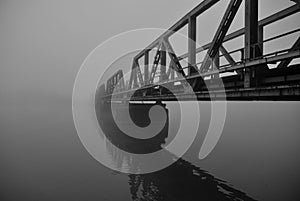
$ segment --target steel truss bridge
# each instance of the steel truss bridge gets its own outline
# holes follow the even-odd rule
[[[204,0],[148,46],[133,58],[130,78],[127,82],[123,76],[123,70],[118,71],[103,85],[99,87],[103,98],[109,101],[113,100],[150,101],[191,100],[191,93],[195,94],[198,100],[226,99],[231,100],[300,100],[300,63],[291,62],[300,57],[300,39],[299,35],[300,27],[297,27],[293,30],[280,33],[270,38],[264,38],[264,28],[278,21],[298,13],[300,9],[300,0],[293,0],[293,5],[258,21],[258,0],[244,0],[244,19],[245,27],[231,33],[227,33],[243,0],[230,0],[223,17],[211,42],[199,48],[196,47],[197,18],[221,0]],[[170,36],[187,25],[188,29],[188,53],[177,56],[169,40]],[[264,45],[271,41],[286,37],[293,34],[297,34],[297,38],[293,45],[287,49],[281,49],[264,55]],[[244,35],[243,47],[229,52],[222,44]],[[196,62],[196,55],[204,51],[206,55],[201,62]],[[188,82],[192,88],[193,92],[185,90],[183,81]],[[155,57],[150,58],[149,51],[156,51]],[[224,65],[219,65],[222,57],[228,62]],[[187,59],[188,66],[183,67],[181,63]],[[142,70],[139,62],[142,58],[144,65]],[[233,55],[238,53],[241,59],[236,59]],[[171,94],[166,88],[173,89]],[[270,63],[275,67],[269,68]],[[169,56],[170,63],[166,63]],[[154,62],[149,64],[151,58]],[[175,98],[174,91],[177,93]]]

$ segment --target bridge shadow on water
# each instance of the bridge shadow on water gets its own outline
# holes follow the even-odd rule
[[[180,159],[170,166],[160,171],[152,173],[139,175],[129,175],[130,192],[134,201],[138,200],[175,201],[179,201],[183,200],[187,201],[198,200],[216,201],[225,200],[255,200],[248,196],[243,192],[239,191],[228,185],[223,181],[218,179],[201,169],[182,159]]]
[[[200,168],[181,158],[177,158],[178,160],[166,168],[155,172],[144,174],[128,174],[128,181],[131,197],[133,201],[193,201],[197,200],[210,201],[252,201],[256,200],[246,194],[246,193],[236,189],[232,186],[224,181],[215,177],[208,172]],[[125,163],[128,168],[132,168],[136,169],[139,165],[139,161],[133,161],[130,155],[120,153],[115,149],[109,146],[107,146],[109,153],[116,162],[120,169],[123,168]],[[176,159],[175,155],[168,153],[171,158]]]
[[[144,174],[128,174],[130,194],[133,201],[192,201],[196,200],[213,201],[239,201],[243,200],[247,201],[251,201],[255,200],[242,191],[236,189],[232,186],[208,173],[208,172],[180,158],[179,159],[171,153],[164,149],[166,155],[172,160],[176,161],[171,165],[161,170],[155,172]],[[121,143],[124,141],[123,146],[113,146],[109,143],[106,143],[106,148],[111,157],[115,162],[118,169],[124,168],[131,168],[138,169],[140,161],[137,161],[125,152],[119,151],[120,148],[129,150],[133,146],[135,147],[134,152],[139,153],[143,153],[146,149],[151,150],[141,141],[137,141],[129,144],[128,139],[117,140],[114,137],[112,141],[109,136],[117,136],[120,131],[115,124],[111,118],[110,107],[106,106],[101,109],[98,108],[98,120],[101,127],[106,133],[107,139],[115,144],[116,142]],[[160,137],[160,141],[156,140],[151,143],[157,148],[166,142]],[[161,136],[167,137],[168,129],[163,129]],[[144,109],[148,110],[149,108]]]

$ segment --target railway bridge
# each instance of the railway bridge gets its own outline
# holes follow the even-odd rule
[[[264,37],[264,30],[274,23],[298,14],[300,7],[300,0],[293,0],[293,5],[262,19],[258,18],[259,0],[229,0],[228,5],[212,39],[209,43],[197,48],[196,44],[197,28],[197,19],[221,0],[204,0],[161,35],[133,58],[129,79],[125,80],[121,69],[109,78],[106,83],[98,88],[101,98],[106,101],[116,100],[122,101],[126,100],[137,101],[160,101],[191,100],[191,93],[199,100],[300,100],[300,94],[300,53],[300,39],[299,35],[300,27],[295,27],[291,30],[285,30],[280,33],[274,33],[274,36],[268,38]],[[186,26],[188,30],[188,53],[181,55],[176,54],[169,38]],[[269,43],[290,36],[296,36],[294,43],[288,49],[277,49],[270,53],[265,53],[264,46]],[[242,3],[244,3],[244,28],[228,33],[230,27]],[[243,36],[243,47],[229,51],[223,44]],[[199,53],[206,54],[200,62],[196,58]],[[186,82],[193,90],[186,90]],[[154,57],[150,59],[151,51],[155,52]],[[220,62],[223,58],[224,63]]]

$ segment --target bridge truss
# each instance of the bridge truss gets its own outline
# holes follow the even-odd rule
[[[267,39],[264,36],[264,28],[278,21],[298,13],[300,9],[300,4],[298,0],[293,0],[295,4],[263,19],[258,20],[258,0],[230,0],[223,17],[211,42],[199,48],[196,47],[197,18],[221,0],[205,0],[189,12],[158,38],[133,58],[130,79],[126,82],[124,79],[122,69],[115,73],[107,82],[105,87],[105,94],[104,99],[110,100],[113,92],[114,100],[155,101],[170,101],[179,99],[182,100],[191,100],[191,92],[186,90],[182,81],[186,81],[192,86],[193,92],[199,100],[225,99],[232,100],[300,100],[300,63],[292,64],[292,61],[300,57],[300,39],[299,35],[300,27],[294,29]],[[175,52],[169,40],[171,36],[187,25],[188,29],[188,53],[178,56]],[[297,39],[290,48],[278,50],[272,53],[264,54],[264,45],[268,42],[289,36],[292,34],[297,34]],[[228,31],[243,1],[245,5],[244,19],[245,27],[228,34]],[[244,44],[242,48],[231,51],[227,51],[223,44],[244,35]],[[196,63],[196,54],[206,51],[204,59],[200,62]],[[150,51],[156,50],[152,65],[150,63]],[[172,87],[177,94],[176,97],[170,91],[166,90],[164,86]],[[220,60],[223,57],[228,63],[224,65],[220,65]],[[187,59],[188,66],[183,67],[181,61]],[[143,71],[138,62],[143,59],[144,62]],[[231,55],[240,53],[240,59],[236,59]],[[276,65],[272,68],[269,68],[269,64]],[[167,64],[167,57],[169,57],[170,63]],[[222,80],[222,84],[218,81]]]

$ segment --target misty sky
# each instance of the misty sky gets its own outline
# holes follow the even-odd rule
[[[105,200],[98,192],[105,192],[114,193],[113,182],[122,184],[117,191],[122,195],[128,192],[127,179],[113,178],[106,176],[110,173],[89,156],[80,142],[73,124],[71,100],[73,86],[77,72],[87,55],[102,42],[117,34],[134,29],[149,28],[168,28],[189,11],[199,4],[199,0],[180,1],[168,0],[103,0],[99,1],[95,0],[40,0],[0,0],[0,137],[0,187],[7,197],[12,198],[6,200],[22,200],[25,196],[29,200],[85,200],[86,196],[94,196],[95,200]],[[279,135],[291,129],[287,136],[296,136],[299,125],[298,121],[299,117],[299,103],[282,103],[278,105],[263,103],[257,108],[255,104],[232,106],[229,115],[233,116],[227,125],[228,131],[227,136],[231,133],[238,134],[245,131],[235,126],[239,124],[245,126],[249,132],[255,126],[255,132],[259,134],[260,127],[254,125],[264,126],[269,135],[277,131],[278,137],[273,141],[284,142],[284,136]],[[198,19],[197,40],[202,46],[211,39],[228,1],[222,1]],[[298,28],[300,23],[298,13],[292,17],[270,26],[265,31],[265,38]],[[261,0],[259,13],[260,19],[294,4],[288,0]],[[287,48],[291,46],[298,35],[294,34],[290,37],[266,46],[265,52],[275,51],[278,47]],[[239,11],[230,31],[243,27],[243,5]],[[299,153],[295,141],[289,138],[292,150],[285,147],[288,153]],[[239,41],[232,44],[224,44],[229,49],[238,46],[243,41]],[[275,122],[267,116],[268,108],[276,118]],[[179,44],[178,53],[186,48],[184,44]],[[260,115],[251,111],[254,106],[256,112],[263,111]],[[256,138],[249,136],[254,146]],[[259,150],[263,150],[265,145],[262,141]],[[145,41],[141,48],[145,47],[150,41]],[[245,138],[240,137],[240,141],[246,144]],[[273,159],[274,165],[277,160],[275,152]],[[244,189],[248,189],[244,180],[239,183],[245,184]],[[226,167],[230,169],[231,164],[227,163]],[[293,158],[288,161],[291,166]],[[213,169],[214,165],[206,165]],[[289,175],[288,181],[294,175]],[[261,119],[257,125],[257,118]],[[262,124],[265,120],[269,124]],[[280,148],[279,144],[274,149]]]

